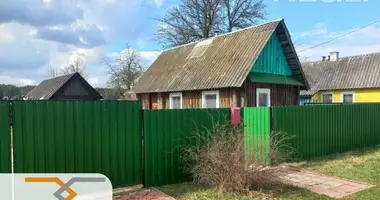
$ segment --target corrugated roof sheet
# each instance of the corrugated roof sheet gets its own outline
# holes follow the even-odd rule
[[[299,79],[303,79],[302,71],[283,20],[280,20],[222,35],[215,37],[210,45],[201,57],[187,59],[190,54],[197,43],[192,43],[164,51],[144,74],[134,88],[136,93],[143,93],[164,92],[194,90],[234,87],[239,87],[242,85],[254,63],[270,37],[276,30],[281,23],[282,25],[281,34],[285,34],[286,39],[285,44],[291,44],[291,56],[295,57],[298,64],[294,68],[298,72],[294,75]]]
[[[69,80],[77,73],[73,73],[73,74],[66,75],[53,78],[42,81],[39,85],[32,89],[25,97],[28,100],[45,100],[49,99]]]
[[[312,96],[317,92],[323,90],[350,89],[373,88],[380,88],[380,53],[375,53],[371,54],[361,55],[341,58],[337,61],[324,61],[304,63],[302,66],[309,83],[312,88],[308,91],[301,92],[301,96]]]

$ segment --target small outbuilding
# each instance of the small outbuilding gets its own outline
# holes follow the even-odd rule
[[[34,88],[25,96],[25,100],[98,100],[102,99],[102,97],[97,90],[96,90],[78,73],[74,73],[72,74],[66,75],[53,78],[42,81],[39,85]]]

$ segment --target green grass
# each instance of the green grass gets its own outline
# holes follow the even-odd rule
[[[243,195],[228,194],[224,193],[219,193],[213,189],[203,186],[196,185],[192,183],[183,183],[181,184],[177,184],[164,186],[157,188],[161,191],[177,199],[178,200],[198,200],[202,199],[215,200],[245,200],[252,199],[247,196]]]
[[[380,148],[375,149],[369,149],[321,158],[314,159],[314,160],[302,163],[297,163],[292,165],[297,165],[307,170],[328,175],[354,180],[371,184],[376,186],[342,199],[347,200],[357,199],[374,200],[380,199]],[[180,200],[199,200],[203,199],[212,200],[225,200],[229,199],[234,200],[239,200],[252,199],[252,197],[241,195],[242,196],[231,194],[221,194],[210,188],[195,185],[191,183],[185,183],[183,184],[170,185],[157,188],[164,192]],[[276,190],[272,192],[271,199],[298,200],[308,200],[315,199],[326,200],[331,199],[326,196],[315,194],[306,190],[294,188],[276,188]]]

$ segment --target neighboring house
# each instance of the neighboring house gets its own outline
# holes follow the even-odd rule
[[[298,105],[300,89],[307,89],[308,85],[302,71],[301,66],[286,26],[283,19],[268,23],[217,36],[209,39],[176,47],[163,52],[143,75],[134,88],[138,99],[142,101],[144,109],[161,109],[200,108],[214,108],[240,106],[265,106]]]
[[[380,102],[380,53],[371,54],[340,58],[339,56],[339,52],[331,52],[328,59],[323,59],[323,61],[304,63],[302,66],[311,88],[309,91],[301,91],[301,98],[303,102],[318,103],[355,103]]]
[[[42,81],[39,85],[34,88],[25,96],[25,100],[99,100],[103,97],[78,73],[74,73],[72,74],[66,75],[53,78]]]

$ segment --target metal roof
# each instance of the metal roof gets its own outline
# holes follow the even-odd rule
[[[233,87],[241,87],[256,60],[272,34],[276,33],[282,45],[285,54],[294,76],[300,81],[305,84],[305,88],[309,88],[305,79],[295,50],[284,22],[284,20],[279,20],[218,36],[213,38],[206,51],[201,56],[193,58],[188,58],[193,49],[198,44],[194,42],[164,51],[155,61],[140,79],[133,89],[137,93],[169,92],[176,91],[198,90]]]
[[[313,96],[316,92],[321,91],[341,89],[350,89],[373,88],[380,88],[380,53],[375,53],[371,54],[361,55],[341,58],[337,61],[323,61],[304,63],[302,67],[310,84],[311,88],[310,90],[301,92],[301,96]]]
[[[37,86],[30,91],[25,97],[25,99],[30,100],[47,100],[49,99],[61,88],[70,80],[75,76],[79,76],[85,83],[89,85],[89,87],[101,97],[101,96],[92,86],[88,84],[86,80],[84,80],[82,76],[78,73],[73,73],[71,74],[57,77],[49,79],[43,81]]]

